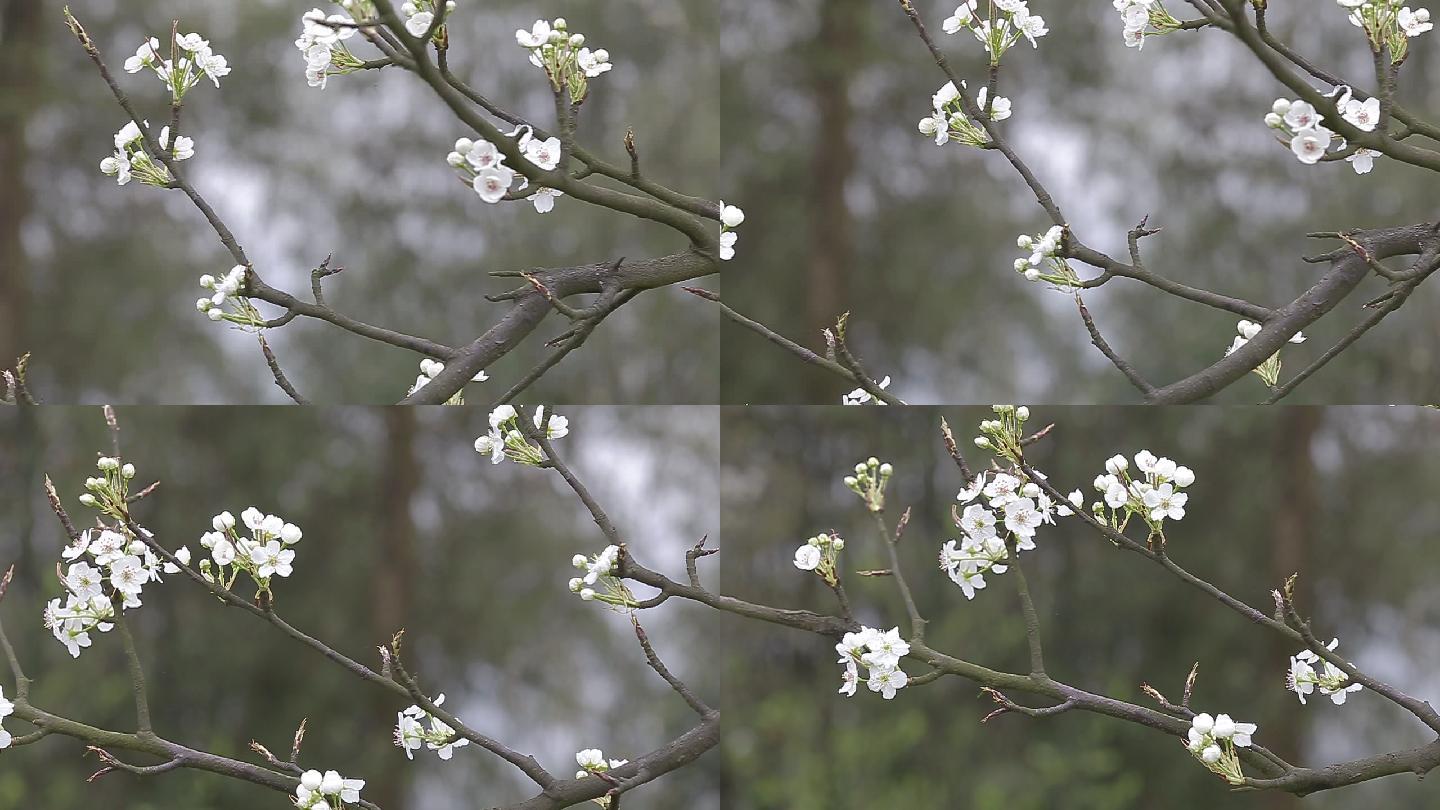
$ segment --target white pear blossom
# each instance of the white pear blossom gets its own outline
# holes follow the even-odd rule
[[[236,265],[220,278],[207,274],[201,275],[198,285],[211,292],[210,296],[196,300],[196,310],[214,322],[226,321],[243,329],[259,331],[267,321],[243,293],[248,281],[248,268],[243,265]]]
[[[452,759],[455,749],[469,745],[470,740],[457,734],[454,728],[417,705],[413,705],[397,714],[397,722],[394,732],[394,742],[413,760],[414,751],[424,747],[436,751],[439,758],[446,761]],[[433,701],[434,706],[439,707],[445,702],[445,694],[440,694]],[[428,729],[424,724],[428,721]]]
[[[412,395],[427,385],[444,370],[445,364],[441,362],[427,357],[419,363],[420,372],[415,382],[407,392],[407,396]],[[447,400],[446,405],[461,405],[465,403],[463,389],[453,395]],[[483,369],[471,378],[471,382],[483,382],[489,379],[487,372]]]
[[[840,657],[837,662],[843,664],[841,694],[853,697],[857,682],[864,680],[872,691],[880,693],[884,699],[891,700],[908,682],[908,677],[899,667],[900,660],[910,652],[910,645],[901,638],[898,628],[884,631],[863,626],[859,632],[847,633],[835,648]],[[862,679],[859,675],[859,668],[864,668],[868,674]]]
[[[1127,47],[1142,49],[1146,37],[1166,34],[1181,28],[1181,22],[1168,12],[1160,0],[1113,0],[1112,6],[1121,14],[1123,29],[1123,41]]]
[[[1016,247],[1029,252],[1028,256],[1015,259],[1012,267],[1028,281],[1048,283],[1055,290],[1072,294],[1082,284],[1079,276],[1071,267],[1063,254],[1065,228],[1057,225],[1050,228],[1044,233],[1037,236],[1023,235],[1016,238]]]
[[[629,760],[621,759],[607,759],[601,749],[585,749],[576,753],[575,760],[580,769],[575,773],[575,778],[581,779],[591,775],[607,772],[627,765]]]
[[[3,686],[0,686],[0,721],[14,713],[14,703],[4,698]],[[13,741],[12,735],[0,726],[0,749],[9,748]]]
[[[742,209],[736,206],[727,204],[723,200],[718,203],[721,224],[720,247],[720,257],[723,262],[733,259],[738,236],[735,229],[745,221],[745,215]]]
[[[588,95],[590,80],[598,77],[612,69],[609,52],[603,48],[593,49],[586,46],[587,38],[582,34],[570,32],[566,19],[558,18],[551,21],[537,20],[528,31],[524,29],[517,30],[515,36],[517,44],[530,52],[530,62],[544,71],[554,91],[566,91],[574,103],[582,103]]]
[[[1244,776],[1236,749],[1252,746],[1252,736],[1258,730],[1255,724],[1234,721],[1227,713],[1212,717],[1209,713],[1201,713],[1193,716],[1191,728],[1187,732],[1186,748],[1206,767],[1224,778],[1232,785],[1243,784]]]
[[[304,810],[336,810],[360,801],[360,792],[366,784],[364,780],[344,778],[338,772],[331,770],[323,773],[310,769],[302,774],[296,790],[295,806]]]
[[[838,554],[845,546],[845,540],[838,535],[823,533],[809,539],[795,550],[793,557],[793,565],[799,570],[813,572],[833,588],[838,584]]]
[[[218,89],[219,80],[231,72],[227,59],[213,51],[208,41],[195,32],[168,38],[163,45],[158,38],[150,37],[137,48],[135,55],[127,59],[124,65],[126,72],[135,73],[148,69],[170,88],[173,103],[179,103],[190,89],[208,77]]]
[[[597,555],[588,557],[583,554],[575,554],[572,559],[572,566],[580,570],[583,575],[569,580],[568,589],[585,601],[599,601],[621,611],[632,609],[636,603],[634,596],[619,576],[620,547],[611,544]],[[597,586],[604,591],[596,591]]]
[[[842,396],[842,405],[863,405],[873,401],[878,405],[886,405],[884,401],[873,396],[863,388],[858,388]],[[887,375],[882,380],[875,383],[876,387],[882,390],[887,390],[891,383],[891,378]]]
[[[1350,683],[1350,678],[1334,664],[1324,660],[1315,651],[1307,649],[1300,652],[1290,658],[1290,667],[1286,677],[1287,689],[1296,693],[1301,704],[1306,704],[1306,696],[1318,689],[1320,694],[1329,696],[1335,705],[1344,705],[1349,693],[1361,690],[1363,686],[1357,683]],[[1333,639],[1325,648],[1332,651],[1338,646],[1338,639]]]
[[[1238,334],[1224,353],[1227,357],[1244,346],[1262,330],[1263,326],[1247,320],[1241,320],[1237,325]],[[1282,365],[1279,352],[1277,352],[1252,371],[1268,386],[1274,388],[1277,384]],[[1297,332],[1288,339],[1288,343],[1297,344],[1304,343],[1307,339],[1303,332]]]
[[[303,538],[303,530],[273,514],[267,514],[252,506],[242,511],[240,522],[249,533],[248,537],[239,531],[234,517],[228,511],[215,515],[211,522],[212,531],[201,534],[200,546],[209,552],[209,558],[200,560],[200,572],[207,581],[231,588],[242,573],[252,580],[258,592],[270,593],[272,577],[286,578],[292,574],[296,553],[292,547]]]
[[[977,13],[977,0],[965,0],[956,8],[954,13],[942,23],[942,29],[950,35],[965,31],[972,33],[989,55],[991,64],[998,65],[1003,53],[1023,38],[1033,46],[1037,46],[1036,40],[1050,32],[1041,16],[1031,13],[1026,0],[990,0],[989,14],[983,15]]]

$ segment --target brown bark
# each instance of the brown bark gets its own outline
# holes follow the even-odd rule
[[[1314,461],[1311,452],[1312,444],[1323,419],[1323,411],[1312,407],[1295,407],[1287,410],[1280,421],[1274,448],[1274,469],[1278,493],[1273,519],[1270,571],[1270,582],[1281,583],[1293,573],[1303,574],[1297,582],[1297,597],[1302,605],[1314,603],[1308,598],[1308,576],[1309,540],[1313,533],[1317,502]],[[1292,761],[1297,760],[1303,734],[1303,713],[1289,711],[1278,714],[1266,727],[1272,750]],[[1273,660],[1285,661],[1299,649],[1280,638],[1272,655]],[[1296,797],[1277,793],[1271,797],[1268,806],[1277,810],[1296,807]]]
[[[847,281],[853,258],[852,230],[854,221],[845,199],[845,190],[856,164],[849,134],[854,114],[849,99],[850,84],[854,74],[860,37],[859,22],[865,17],[857,0],[828,0],[822,3],[814,50],[814,95],[818,112],[814,138],[815,148],[812,166],[810,260],[807,266],[807,334],[818,339],[821,330],[831,325],[845,307]],[[822,401],[831,385],[827,383],[810,397],[811,401]]]
[[[414,526],[411,516],[411,504],[420,483],[420,472],[414,450],[416,426],[414,409],[405,408],[385,408],[385,459],[377,497],[383,506],[383,518],[376,544],[376,563],[373,567],[371,593],[373,637],[386,640],[404,626],[411,612],[413,592],[410,585],[415,580]],[[366,797],[383,807],[402,807],[406,772],[401,761],[390,759],[391,764],[372,778]],[[376,713],[381,715],[394,710],[393,697],[380,695]]]

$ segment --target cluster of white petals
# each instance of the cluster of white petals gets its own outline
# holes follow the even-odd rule
[[[1378,53],[1381,48],[1389,48],[1392,63],[1398,64],[1404,60],[1408,52],[1408,40],[1434,29],[1430,14],[1427,8],[1413,8],[1405,4],[1405,0],[1337,0],[1338,4],[1349,12],[1349,21],[1364,31],[1374,50]]]
[[[404,26],[410,35],[416,37],[422,37],[433,27],[438,7],[434,0],[407,0],[400,6],[400,12],[404,20]],[[456,6],[454,0],[449,0],[445,4],[448,13],[453,11]]]
[[[833,588],[838,582],[837,560],[839,552],[845,548],[845,542],[843,538],[835,534],[822,533],[809,539],[795,550],[793,557],[793,564],[799,570],[813,572]]]
[[[407,396],[412,395],[433,381],[445,368],[445,364],[437,360],[428,358],[421,361],[419,366],[420,372],[411,388],[407,391]],[[464,405],[464,397],[463,390],[453,395],[447,402],[446,405]],[[483,382],[489,379],[487,372],[482,370],[471,378],[471,382]]]
[[[1038,47],[1037,40],[1050,32],[1041,16],[1031,13],[1026,0],[987,0],[987,14],[979,14],[979,0],[964,0],[941,25],[947,34],[956,34],[962,31],[969,31],[982,45],[990,56],[991,65],[998,64],[1004,52],[1024,38],[1034,47]]]
[[[1071,506],[1080,507],[1080,492],[1071,493],[1069,502],[1055,503],[1036,483],[1023,480],[1023,474],[987,471],[980,474],[957,495],[957,501],[967,505],[961,513],[952,513],[956,527],[962,531],[961,541],[947,540],[939,554],[939,566],[960,589],[967,599],[973,599],[977,591],[986,587],[985,573],[1002,574],[1008,570],[1007,562],[1011,547],[1017,553],[1036,549],[1034,538],[1040,525],[1054,525],[1056,518],[1074,514]]]
[[[519,183],[517,191],[527,189],[529,182],[522,173],[505,164],[506,157],[494,143],[483,139],[459,138],[447,158],[447,163],[459,171],[462,180],[467,183],[485,203],[496,204],[506,199],[518,177]],[[527,161],[543,171],[554,171],[561,161],[561,141],[554,137],[543,139],[536,137],[530,127],[522,125],[506,136],[517,139],[516,146]],[[557,189],[540,186],[527,198],[539,213],[547,213],[553,210],[556,198],[564,194]]]
[[[1121,15],[1124,27],[1123,32],[1124,41],[1127,47],[1142,49],[1145,39],[1149,36],[1165,34],[1178,29],[1182,24],[1166,10],[1161,0],[1113,0],[1113,6]]]
[[[885,700],[893,699],[897,691],[908,683],[908,676],[899,668],[900,660],[911,651],[909,644],[901,638],[898,628],[893,628],[888,632],[863,626],[859,632],[847,633],[836,647],[839,657],[838,662],[844,666],[840,694],[854,696],[859,682],[865,682],[871,691],[880,693]],[[862,667],[866,672],[864,676],[859,673]]]
[[[1300,652],[1290,658],[1290,667],[1286,676],[1287,689],[1295,692],[1302,705],[1306,703],[1306,696],[1318,690],[1320,694],[1330,697],[1334,705],[1344,705],[1349,693],[1363,689],[1361,684],[1352,684],[1349,677],[1335,665],[1322,659],[1315,651],[1307,649]],[[1332,651],[1338,646],[1338,639],[1333,639],[1325,648]]]
[[[3,686],[0,686],[0,721],[14,713],[14,704],[10,701],[4,698],[3,690]],[[0,749],[9,748],[13,741],[11,733],[0,727]]]
[[[1346,140],[1324,125],[1325,118],[1308,102],[1281,98],[1276,100],[1264,119],[1267,126],[1275,130],[1281,143],[1286,144],[1301,164],[1314,165],[1325,159],[1343,156],[1357,174],[1367,174],[1372,170],[1374,159],[1381,154],[1365,147],[1347,148]],[[1380,124],[1381,114],[1379,98],[1372,97],[1363,101],[1354,97],[1353,90],[1343,85],[1335,91],[1336,107],[1345,121],[1363,132],[1373,132]],[[1330,151],[1333,144],[1337,151]]]
[[[844,485],[864,500],[869,511],[874,512],[883,512],[885,500],[884,492],[889,480],[893,474],[893,466],[888,463],[882,463],[874,457],[870,457],[866,461],[858,463],[854,466],[854,475],[848,475],[843,478]]]
[[[213,321],[227,321],[242,327],[260,330],[267,321],[242,293],[246,283],[247,267],[243,265],[236,265],[223,276],[217,277],[207,274],[200,276],[199,286],[213,292],[210,296],[197,299],[195,309]],[[228,303],[231,309],[225,309]]]
[[[728,261],[734,258],[735,252],[735,246],[738,240],[738,234],[736,230],[745,220],[745,213],[741,208],[719,201],[721,227],[720,244],[720,257],[722,261]]]
[[[863,388],[858,388],[842,396],[842,405],[863,405],[873,402],[877,405],[886,405],[886,402],[873,396]],[[876,387],[882,391],[888,389],[891,384],[891,378],[887,375],[881,380],[875,382]]]
[[[304,810],[339,810],[360,801],[360,792],[366,784],[364,780],[343,778],[338,772],[332,770],[322,773],[315,770],[304,771],[301,776],[294,801],[295,806]]]
[[[1163,524],[1165,520],[1179,521],[1185,517],[1188,494],[1182,491],[1195,482],[1195,476],[1192,470],[1165,457],[1158,457],[1146,449],[1134,454],[1134,470],[1123,455],[1112,456],[1105,463],[1105,473],[1094,478],[1093,487],[1103,498],[1092,505],[1092,512],[1096,518],[1117,531],[1123,531],[1132,517],[1138,516],[1149,527],[1149,541],[1164,541]]]
[[[302,539],[303,533],[299,527],[275,515],[268,515],[251,506],[242,512],[239,525],[231,512],[226,511],[212,517],[212,531],[203,534],[200,543],[211,555],[200,562],[200,573],[208,581],[230,590],[241,573],[248,574],[260,592],[269,592],[272,577],[289,577],[293,571],[292,566],[296,553],[292,547]],[[249,531],[250,537],[242,536],[238,530],[240,524]]]
[[[1263,329],[1262,325],[1246,320],[1241,320],[1237,325],[1237,335],[1224,353],[1228,356],[1243,347]],[[1268,386],[1274,388],[1277,384],[1282,365],[1280,356],[1277,352],[1252,371]],[[1296,332],[1287,342],[1294,344],[1300,344],[1305,342],[1306,338],[1303,332]]]
[[[133,535],[121,517],[129,496],[129,483],[137,474],[134,466],[114,458],[101,456],[95,465],[102,475],[86,479],[86,493],[80,496],[80,502],[118,520],[112,528],[98,527],[80,532],[63,550],[61,555],[65,568],[61,581],[66,593],[63,601],[59,598],[50,600],[43,612],[43,624],[74,658],[92,644],[91,632],[108,632],[114,627],[115,609],[132,610],[142,606],[141,593],[148,583],[161,581],[161,574],[176,574],[180,569],[172,563],[161,559],[145,541]],[[181,548],[174,555],[182,564],[189,564],[189,549]]]
[[[1065,231],[1064,227],[1057,225],[1051,227],[1044,233],[1036,236],[1024,235],[1017,237],[1016,244],[1021,249],[1029,252],[1028,256],[1017,258],[1013,263],[1014,270],[1029,281],[1047,283],[1057,290],[1067,292],[1075,290],[1082,282],[1062,254]]]
[[[170,87],[173,103],[179,103],[188,91],[208,77],[218,89],[220,79],[232,72],[225,56],[214,53],[208,41],[195,33],[176,35],[168,45],[163,47],[159,39],[152,37],[146,40],[124,64],[125,71],[132,74],[148,69]]]
[[[530,442],[519,428],[517,411],[512,405],[501,405],[494,409],[489,416],[490,432],[475,439],[474,448],[478,453],[490,455],[493,464],[498,464],[507,459],[520,463],[538,467],[547,461],[542,448]],[[538,406],[535,411],[533,421],[536,430],[546,430],[546,438],[551,440],[566,437],[569,433],[569,423],[566,417],[558,415],[550,415],[547,426],[544,406]]]
[[[918,123],[918,130],[927,137],[932,137],[938,146],[953,141],[970,146],[983,147],[989,143],[989,135],[966,114],[961,96],[961,89],[957,89],[953,82],[948,82],[932,95],[932,114]],[[990,104],[987,88],[982,87],[975,100],[976,107],[984,114],[988,109],[988,116],[993,121],[1002,121],[1012,116],[1012,103],[1008,98],[997,95]],[[960,88],[967,87],[963,81]]]
[[[583,554],[575,554],[572,559],[572,566],[582,572],[582,576],[570,578],[567,588],[584,601],[599,601],[621,611],[635,607],[635,597],[621,579],[617,576],[621,550],[618,546],[610,545],[598,554],[588,557]]]
[[[324,89],[330,75],[341,75],[357,69],[363,62],[349,51],[344,43],[358,32],[355,19],[345,14],[326,15],[321,9],[316,8],[302,15],[302,33],[294,44],[306,62],[306,76],[309,86]]]
[[[1236,749],[1252,746],[1252,736],[1257,730],[1257,725],[1250,723],[1235,722],[1227,713],[1212,717],[1209,713],[1201,713],[1194,716],[1191,727],[1187,734],[1187,749],[1210,770],[1218,774],[1234,785],[1243,784],[1244,778]]]
[[[116,179],[118,185],[123,186],[137,178],[141,183],[158,187],[169,187],[173,181],[171,173],[162,163],[156,162],[146,150],[140,125],[131,120],[114,135],[114,151],[111,156],[102,159],[100,166],[102,173]],[[193,138],[178,136],[171,148],[169,126],[164,126],[159,136],[160,149],[169,149],[171,158],[177,161],[189,159],[195,154]]]
[[[567,90],[572,102],[582,103],[588,94],[589,80],[599,77],[612,69],[609,52],[604,49],[592,49],[586,46],[587,39],[583,34],[570,32],[565,18],[558,18],[552,21],[537,20],[530,30],[520,29],[515,33],[517,44],[529,51],[531,63],[543,69],[555,91]]]
[[[628,760],[622,759],[606,759],[601,749],[585,749],[576,753],[576,761],[579,769],[576,773],[577,779],[596,774],[603,773],[616,769],[628,764]]]
[[[455,749],[469,745],[470,740],[460,736],[453,728],[417,705],[412,706],[397,713],[397,722],[394,732],[394,743],[403,749],[407,757],[413,760],[414,752],[422,747],[436,751],[441,760],[451,760]],[[441,693],[432,702],[437,707],[443,705],[446,696]]]

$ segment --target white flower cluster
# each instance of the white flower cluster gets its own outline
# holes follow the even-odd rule
[[[292,563],[297,553],[291,548],[303,538],[302,529],[274,515],[266,515],[253,506],[242,511],[241,520],[252,536],[242,538],[238,532],[236,518],[228,510],[211,518],[213,531],[204,533],[199,543],[210,552],[210,558],[200,562],[201,573],[207,582],[216,583],[230,590],[241,572],[248,574],[260,592],[269,593],[271,577],[289,577],[293,571]]]
[[[1246,320],[1241,320],[1237,325],[1238,334],[1224,353],[1228,356],[1244,346],[1262,330],[1262,325]],[[1278,351],[1259,366],[1253,370],[1271,389],[1277,385],[1282,365]],[[1306,338],[1302,332],[1298,332],[1287,341],[1293,344],[1300,344],[1305,342]]]
[[[636,603],[634,595],[616,574],[620,555],[620,547],[611,544],[600,553],[591,557],[577,553],[572,559],[572,567],[584,572],[583,576],[571,578],[568,583],[568,589],[584,601],[599,601],[621,610],[632,608]],[[597,585],[602,589],[597,591]]]
[[[842,405],[863,405],[873,401],[878,405],[886,405],[884,401],[874,397],[863,388],[858,388],[842,396]],[[880,390],[887,390],[891,383],[891,378],[887,375],[882,380],[875,383]]]
[[[607,760],[604,756],[603,751],[599,749],[585,749],[576,753],[576,762],[580,769],[576,773],[576,778],[580,779],[593,774],[604,773],[628,764],[628,760],[622,759]]]
[[[1080,279],[1060,253],[1066,229],[1058,225],[1050,228],[1043,234],[1036,236],[1020,235],[1015,242],[1020,249],[1030,251],[1029,257],[1017,258],[1013,264],[1014,269],[1029,281],[1050,283],[1056,290],[1069,291],[1080,286]]]
[[[1113,6],[1121,15],[1124,26],[1124,41],[1127,47],[1142,49],[1146,36],[1160,35],[1177,30],[1182,23],[1167,11],[1160,0],[1113,0]]]
[[[899,667],[900,660],[911,651],[909,644],[901,638],[897,627],[887,632],[863,626],[859,632],[847,633],[835,647],[839,656],[838,663],[844,665],[840,695],[853,696],[860,681],[865,681],[871,691],[881,693],[885,700],[893,699],[897,691],[908,683],[908,676]],[[860,667],[866,668],[866,676],[862,678],[859,672]]]
[[[1290,658],[1290,668],[1286,677],[1287,690],[1295,692],[1302,706],[1306,703],[1306,696],[1317,690],[1323,695],[1329,696],[1335,705],[1344,705],[1349,693],[1363,689],[1362,684],[1351,684],[1348,676],[1332,663],[1322,660],[1316,652],[1308,649],[1300,652]],[[1338,645],[1338,639],[1333,639],[1325,648],[1333,651]],[[1316,665],[1322,665],[1320,669],[1316,670]]]
[[[1218,774],[1234,785],[1243,784],[1244,778],[1236,748],[1249,747],[1252,743],[1251,737],[1257,730],[1256,724],[1233,721],[1229,715],[1223,714],[1213,717],[1207,713],[1199,713],[1192,720],[1192,725],[1188,732],[1187,749],[1210,770]]]
[[[442,362],[428,358],[420,362],[420,373],[417,377],[415,382],[409,390],[407,396],[412,395],[427,385],[444,370],[445,366]],[[464,395],[463,390],[453,395],[445,404],[449,405],[464,405]],[[489,379],[487,372],[482,370],[470,379],[474,382],[483,382]]]
[[[344,42],[358,32],[353,18],[344,14],[327,15],[320,9],[316,8],[302,15],[302,33],[294,44],[306,62],[306,76],[309,86],[324,89],[330,75],[342,75],[356,70],[364,62],[349,51]]]
[[[124,186],[134,179],[139,179],[142,183],[158,187],[169,187],[173,181],[172,175],[164,165],[156,162],[145,149],[140,127],[132,120],[114,135],[115,152],[102,160],[99,166],[103,174],[116,178],[117,185]],[[160,132],[159,143],[162,149],[170,149],[171,157],[178,161],[188,159],[194,155],[194,140],[185,136],[176,137],[173,150],[170,145],[169,126],[164,126]]]
[[[839,552],[845,547],[845,540],[837,535],[823,533],[809,539],[795,550],[793,562],[796,568],[803,571],[812,571],[833,587],[838,581],[837,561]]]
[[[518,413],[512,405],[501,405],[494,409],[489,416],[490,432],[477,438],[474,443],[475,452],[491,455],[492,464],[498,464],[507,458],[513,461],[538,467],[547,461],[542,448],[530,442],[518,428]],[[562,439],[569,434],[568,418],[553,414],[548,420],[547,439]],[[538,406],[534,413],[533,422],[537,430],[545,429],[546,421],[544,406]]]
[[[360,790],[366,785],[364,780],[343,778],[338,772],[331,770],[324,773],[314,770],[308,770],[301,775],[294,802],[295,806],[304,810],[341,810],[349,804],[360,802]]]
[[[225,57],[213,52],[208,41],[195,33],[176,36],[163,54],[158,38],[151,37],[139,47],[134,55],[126,60],[124,67],[128,73],[136,73],[148,68],[171,89],[173,103],[179,103],[187,92],[205,78],[209,78],[218,89],[220,79],[232,72]]]
[[[177,573],[180,569],[171,563],[163,562],[148,545],[126,528],[129,483],[136,475],[135,467],[116,458],[101,456],[96,465],[102,476],[88,478],[85,483],[87,492],[79,497],[80,502],[116,520],[114,528],[101,527],[82,531],[61,553],[68,567],[61,581],[66,591],[66,600],[51,599],[43,613],[44,626],[77,658],[83,648],[91,646],[90,632],[108,632],[113,628],[115,604],[124,610],[142,607],[141,594],[146,583],[161,580],[161,573]],[[187,565],[191,552],[182,547],[174,556]]]
[[[146,583],[161,580],[161,573],[175,574],[181,569],[163,561],[141,540],[111,529],[91,529],[83,532],[61,552],[63,559],[70,563],[61,582],[67,593],[65,603],[58,598],[50,600],[44,611],[44,625],[77,659],[82,649],[91,646],[90,632],[109,632],[114,626],[114,600],[120,601],[123,611],[142,607],[141,594]],[[186,547],[176,552],[177,559],[188,564],[190,553]]]
[[[470,740],[459,736],[453,728],[417,705],[413,705],[397,714],[397,724],[394,732],[395,744],[403,749],[407,757],[413,761],[415,751],[423,747],[436,751],[441,760],[451,760],[455,749],[469,745]],[[437,707],[444,704],[445,694],[439,694],[433,702]],[[423,724],[428,721],[429,729]]]
[[[434,0],[407,0],[400,6],[400,13],[405,19],[404,27],[411,36],[418,37],[424,36],[434,23],[435,14],[438,7]],[[446,5],[447,13],[453,11],[456,6],[454,0],[447,0]]]
[[[847,488],[854,492],[862,498],[870,512],[883,512],[885,502],[884,491],[893,472],[892,464],[879,462],[875,457],[870,457],[866,461],[855,464],[854,475],[844,477],[843,482]]]
[[[1002,574],[1008,570],[1009,549],[1012,544],[1017,552],[1036,549],[1034,537],[1041,524],[1055,525],[1055,518],[1073,515],[1069,504],[1053,502],[1036,483],[1024,480],[1023,474],[993,473],[987,471],[980,474],[957,495],[957,502],[967,504],[962,515],[951,511],[955,524],[963,533],[962,541],[948,540],[939,553],[939,566],[961,590],[967,599],[974,599],[976,591],[986,588],[985,573]],[[1076,491],[1070,495],[1070,502],[1080,508],[1080,493]],[[970,503],[983,495],[990,508],[980,503]],[[1002,526],[1006,534],[999,534]]]
[[[1324,119],[1310,103],[1299,100],[1293,101],[1281,98],[1276,100],[1264,120],[1267,126],[1275,130],[1281,143],[1286,143],[1299,161],[1307,165],[1313,165],[1328,157],[1330,146],[1338,140],[1338,150],[1335,155],[1346,154],[1345,160],[1350,163],[1356,174],[1367,174],[1372,170],[1374,160],[1381,153],[1362,147],[1347,151],[1345,140],[1324,125]],[[1372,97],[1362,102],[1354,97],[1350,88],[1343,86],[1335,92],[1340,95],[1335,103],[1345,121],[1362,131],[1374,131],[1381,121],[1379,98]]]
[[[952,82],[948,82],[932,95],[932,114],[919,122],[918,129],[923,135],[934,138],[936,145],[943,145],[951,141],[971,146],[984,147],[989,143],[989,138],[982,128],[970,119],[964,112],[960,92]],[[1012,103],[1008,98],[996,95],[993,104],[988,104],[988,88],[981,87],[976,99],[976,105],[983,113],[989,106],[989,117],[994,121],[1002,121],[1012,116]],[[962,81],[962,88],[966,86]]]
[[[1096,477],[1093,483],[1095,489],[1102,494],[1103,501],[1097,501],[1091,506],[1094,517],[1122,533],[1132,516],[1139,515],[1149,528],[1149,540],[1164,542],[1163,523],[1166,519],[1179,520],[1184,518],[1188,495],[1181,491],[1195,482],[1194,471],[1167,458],[1157,457],[1148,450],[1141,450],[1133,456],[1138,476],[1131,476],[1128,462],[1123,455],[1115,455],[1105,462],[1106,473]]]
[[[1429,10],[1424,8],[1413,9],[1404,4],[1404,0],[1337,0],[1338,4],[1350,12],[1349,19],[1352,24],[1363,29],[1377,53],[1381,47],[1389,47],[1393,64],[1399,64],[1408,55],[1408,40],[1433,29]]]
[[[585,47],[586,37],[579,33],[570,33],[565,18],[558,18],[552,21],[537,20],[529,31],[522,29],[516,31],[516,43],[530,52],[530,61],[545,71],[555,92],[567,90],[572,101],[577,104],[584,101],[588,93],[588,82],[612,69],[608,50]]]
[[[487,204],[497,204],[507,197],[517,177],[520,181],[519,191],[525,189],[530,182],[505,163],[505,156],[495,144],[483,139],[460,138],[447,156],[447,164],[460,171],[462,180],[471,186],[478,196]],[[561,141],[554,137],[542,140],[534,136],[530,127],[521,125],[507,137],[518,137],[517,145],[526,159],[542,170],[551,171],[558,167],[561,157]],[[533,203],[536,211],[543,214],[553,210],[556,198],[564,194],[559,190],[541,186],[527,198]]]
[[[956,9],[953,15],[944,21],[943,30],[949,34],[956,34],[963,30],[969,30],[985,48],[993,66],[999,63],[1004,52],[1024,38],[1034,47],[1038,47],[1036,40],[1050,32],[1041,16],[1030,13],[1026,0],[988,0],[988,14],[982,17],[977,11],[979,0],[965,0]]]
[[[201,275],[198,286],[212,291],[212,295],[196,299],[196,310],[213,321],[228,321],[243,327],[260,329],[267,321],[241,292],[245,285],[247,269],[244,265],[236,265],[224,275],[218,278],[208,274]],[[233,310],[226,312],[225,306],[228,302]]]
[[[723,262],[733,259],[738,236],[735,229],[745,221],[745,215],[743,210],[736,206],[719,201],[721,226],[720,247],[720,257]]]
[[[10,701],[4,698],[3,691],[3,686],[0,686],[0,721],[14,713],[14,704]],[[0,749],[9,748],[13,741],[12,734],[0,726]]]

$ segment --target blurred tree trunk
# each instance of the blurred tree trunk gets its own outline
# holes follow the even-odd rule
[[[1313,533],[1317,503],[1312,445],[1324,413],[1315,407],[1295,407],[1287,409],[1280,423],[1275,445],[1273,470],[1278,482],[1278,498],[1273,515],[1270,580],[1278,585],[1292,574],[1299,573],[1303,575],[1297,582],[1297,596],[1301,605],[1314,604],[1309,597],[1309,572],[1310,538]],[[1302,712],[1285,711],[1272,718],[1267,728],[1268,745],[1283,757],[1296,762],[1303,734]],[[1293,644],[1277,636],[1273,660],[1286,661],[1298,650]],[[1275,794],[1267,805],[1272,808],[1294,808],[1298,800],[1286,794]]]
[[[25,133],[30,111],[34,106],[43,67],[41,59],[42,49],[41,21],[47,7],[43,0],[0,0],[0,366],[9,366],[24,350],[21,345],[25,331],[26,301],[26,267],[20,243],[21,228],[30,206],[29,191],[24,182],[24,173],[27,167]]]
[[[851,232],[854,222],[845,200],[845,190],[855,165],[850,136],[853,114],[849,99],[850,84],[856,70],[863,8],[860,0],[826,0],[821,5],[819,25],[812,49],[814,96],[818,113],[812,169],[810,259],[807,271],[807,338],[812,340],[843,311],[847,278],[853,258]],[[809,400],[824,399],[834,382],[811,376]]]
[[[415,568],[414,541],[415,530],[411,515],[411,504],[419,486],[420,472],[414,449],[416,429],[415,412],[409,408],[386,408],[385,413],[386,447],[378,500],[382,505],[383,522],[377,544],[376,564],[374,568],[371,590],[373,611],[374,638],[387,639],[404,626],[412,608],[412,590]],[[388,757],[383,772],[375,774],[365,795],[382,807],[401,807],[403,803],[406,771],[402,759]],[[393,710],[393,696],[378,696],[380,716]]]

